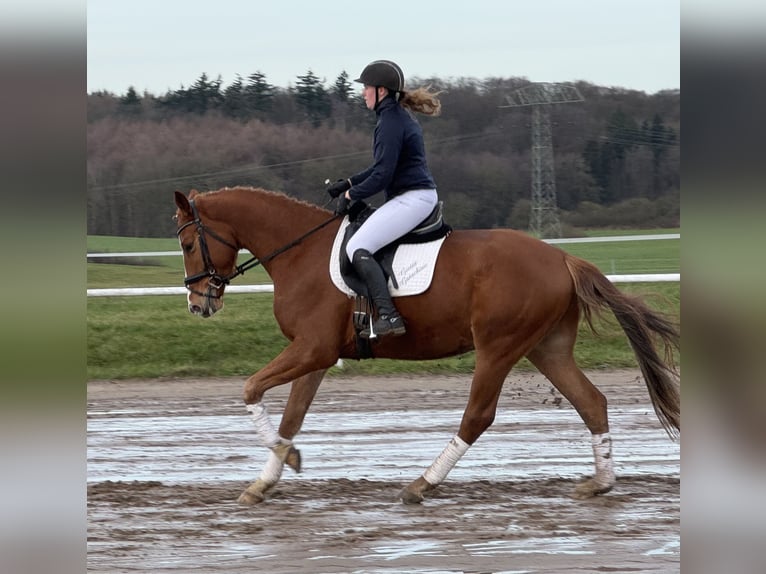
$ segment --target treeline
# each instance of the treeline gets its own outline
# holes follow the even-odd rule
[[[88,234],[157,237],[172,236],[173,190],[211,190],[226,186],[251,185],[279,191],[318,204],[326,204],[323,180],[345,177],[370,165],[374,114],[365,108],[358,91],[344,71],[331,84],[309,71],[287,89],[270,85],[262,73],[237,78],[228,87],[204,74],[190,86],[158,96],[129,89],[123,94],[100,92],[88,94],[87,160]],[[673,90],[650,95],[637,91],[601,87],[582,82],[575,84],[585,101],[548,106],[554,151],[557,201],[565,234],[574,236],[577,227],[671,227],[680,225],[680,94]],[[505,108],[506,97],[529,82],[523,78],[453,79],[415,79],[408,82],[409,86],[428,85],[442,91],[442,115],[435,118],[418,116],[424,130],[429,160],[450,223],[457,228],[528,227],[531,210],[531,108]]]

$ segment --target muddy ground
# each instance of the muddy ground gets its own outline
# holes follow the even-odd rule
[[[421,474],[457,430],[470,383],[469,377],[439,377],[326,379],[295,443],[303,455],[303,472],[297,475],[288,469],[266,503],[251,508],[237,505],[237,496],[259,474],[268,452],[257,446],[251,424],[239,398],[243,380],[95,381],[88,384],[88,572],[126,572],[390,573],[680,572],[680,448],[666,437],[650,405],[647,391],[637,370],[588,373],[608,398],[618,483],[612,493],[582,502],[568,497],[576,482],[593,471],[589,434],[574,410],[539,373],[518,373],[507,379],[494,425],[471,448],[431,498],[420,505],[403,505],[396,497],[400,489]],[[276,425],[288,387],[269,392],[265,400]]]

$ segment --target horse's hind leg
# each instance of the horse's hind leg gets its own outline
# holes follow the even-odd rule
[[[300,430],[306,414],[326,373],[326,368],[308,374],[293,381],[290,392],[281,421],[278,434],[279,444],[269,451],[268,459],[258,479],[247,487],[239,497],[238,502],[245,505],[252,505],[261,502],[265,499],[265,493],[276,485],[282,474],[285,463],[296,471],[300,473],[301,463],[300,452],[293,446],[292,440]]]
[[[574,342],[577,334],[578,316],[574,305],[559,324],[526,356],[550,381],[575,408],[592,434],[592,444],[595,461],[595,473],[593,477],[577,485],[572,497],[583,499],[607,492],[612,489],[615,479],[609,430],[606,398],[592,383],[575,363],[573,355]]]
[[[468,403],[464,412],[459,431],[450,441],[447,446],[422,475],[402,490],[399,494],[400,499],[407,504],[421,503],[425,495],[437,487],[468,449],[494,421],[498,401],[504,380],[510,370],[521,355],[516,356],[511,353],[506,354],[502,351],[513,346],[497,343],[498,350],[491,353],[477,348],[476,365]]]

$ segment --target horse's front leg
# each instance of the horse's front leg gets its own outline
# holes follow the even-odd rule
[[[300,429],[306,414],[326,373],[326,369],[322,369],[299,378],[293,381],[278,432],[279,444],[270,451],[267,461],[258,479],[250,485],[239,497],[239,502],[246,505],[251,505],[261,502],[265,499],[265,493],[276,485],[281,476],[285,463],[296,471],[300,472],[301,461],[300,452],[293,446],[291,441]]]
[[[296,471],[300,472],[301,459],[300,452],[293,446],[292,439],[299,431],[304,418],[328,367],[316,354],[306,353],[302,355],[303,360],[293,363],[296,347],[291,345],[266,367],[251,377],[245,385],[244,396],[246,407],[251,415],[259,441],[264,446],[270,449],[269,456],[259,478],[241,494],[238,501],[243,504],[252,505],[264,500],[266,492],[276,484],[281,476],[285,463]],[[272,423],[262,399],[265,390],[294,380],[278,433]],[[313,356],[314,360],[306,360]]]

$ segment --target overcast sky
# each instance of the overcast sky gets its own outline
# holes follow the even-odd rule
[[[395,1],[333,0],[88,0],[87,5],[87,92],[104,90],[123,95],[129,86],[158,95],[190,85],[205,72],[212,81],[220,75],[224,88],[240,76],[262,71],[268,83],[284,88],[295,84],[296,78],[310,70],[330,85],[344,69],[353,80],[370,60],[385,58],[398,62],[407,76],[452,78],[525,77],[534,82],[566,82],[582,80],[599,85],[641,90],[648,93],[680,87],[680,0],[471,0],[459,2],[424,0]]]

